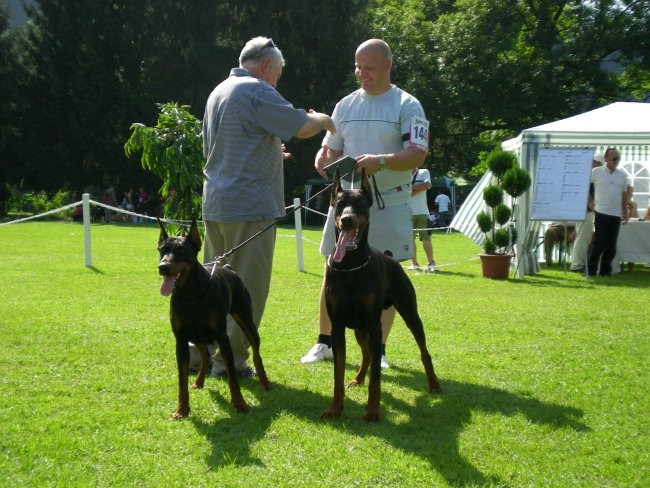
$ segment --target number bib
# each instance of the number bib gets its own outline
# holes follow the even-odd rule
[[[413,116],[410,125],[410,137],[408,142],[408,146],[422,150],[426,152],[428,151],[429,134],[429,121],[419,116]]]

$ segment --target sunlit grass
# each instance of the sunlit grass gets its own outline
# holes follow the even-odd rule
[[[307,229],[304,243],[305,273],[297,272],[294,230],[279,228],[271,293],[261,328],[262,354],[274,390],[263,391],[255,379],[243,382],[243,394],[252,407],[249,415],[238,415],[229,407],[226,383],[211,379],[204,390],[191,392],[192,415],[183,422],[172,421],[177,385],[172,335],[168,322],[168,300],[159,295],[156,246],[158,231],[153,225],[93,225],[92,230],[93,269],[84,267],[82,227],[78,224],[37,222],[0,227],[0,268],[1,276],[0,335],[3,407],[0,411],[0,470],[7,486],[324,486],[646,486],[648,482],[648,411],[648,297],[650,269],[587,281],[580,275],[555,269],[519,280],[493,281],[481,278],[476,246],[459,234],[434,234],[434,252],[441,271],[435,275],[411,274],[434,363],[445,392],[441,397],[428,395],[416,345],[401,320],[397,320],[386,351],[392,367],[382,374],[382,423],[369,425],[361,421],[368,389],[348,390],[342,418],[323,422],[319,417],[332,399],[332,362],[303,366],[298,360],[316,340],[318,295],[322,280],[323,259],[318,253],[319,230]],[[352,376],[360,353],[348,332],[348,378]]]

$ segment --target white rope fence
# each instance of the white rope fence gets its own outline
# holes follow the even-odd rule
[[[136,219],[156,221],[157,217],[138,213],[119,207],[112,206],[90,199],[89,193],[84,193],[81,200],[40,214],[1,223],[0,227],[29,221],[55,214],[77,207],[82,205],[82,215],[84,242],[84,261],[86,267],[92,267],[91,242],[91,204],[114,212],[128,215]],[[301,204],[300,198],[295,198],[292,206],[286,207],[287,210],[293,208],[297,259],[297,270],[304,273],[303,240],[317,246],[320,244],[302,236],[302,215],[300,209],[313,212],[324,217],[328,215]],[[171,223],[182,226],[189,226],[191,222],[159,218],[162,222]],[[439,231],[443,230],[447,233],[451,232],[451,227],[434,227],[436,228],[414,229],[414,231]],[[477,257],[468,260],[442,264],[437,264],[438,268],[453,266],[478,259]]]
[[[115,207],[99,202],[90,199],[89,193],[84,193],[81,200],[40,214],[14,220],[8,222],[0,223],[0,227],[36,219],[59,213],[66,210],[82,205],[82,214],[84,241],[84,261],[86,267],[92,267],[91,246],[91,235],[90,231],[91,217],[90,204],[118,213],[122,213],[140,219],[157,220],[157,217],[155,217],[130,211],[120,207]],[[179,221],[160,218],[163,222],[186,226],[190,223],[183,221]]]
[[[77,206],[83,202],[79,201],[65,206],[36,215],[31,216],[11,221],[2,223],[0,223],[0,227],[3,226],[24,222],[35,219],[58,213]]]

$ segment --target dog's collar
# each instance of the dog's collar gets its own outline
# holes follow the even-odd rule
[[[369,264],[371,257],[369,254],[368,258],[365,263],[361,264],[361,265],[354,268],[345,269],[337,268],[333,267],[331,263],[331,254],[327,259],[327,264],[328,268],[334,271],[341,272],[350,272],[358,270],[363,268]]]

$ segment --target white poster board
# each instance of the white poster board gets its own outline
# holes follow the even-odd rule
[[[539,153],[533,191],[533,199],[530,219],[546,221],[581,221],[585,220],[594,149],[584,148],[541,148]]]

